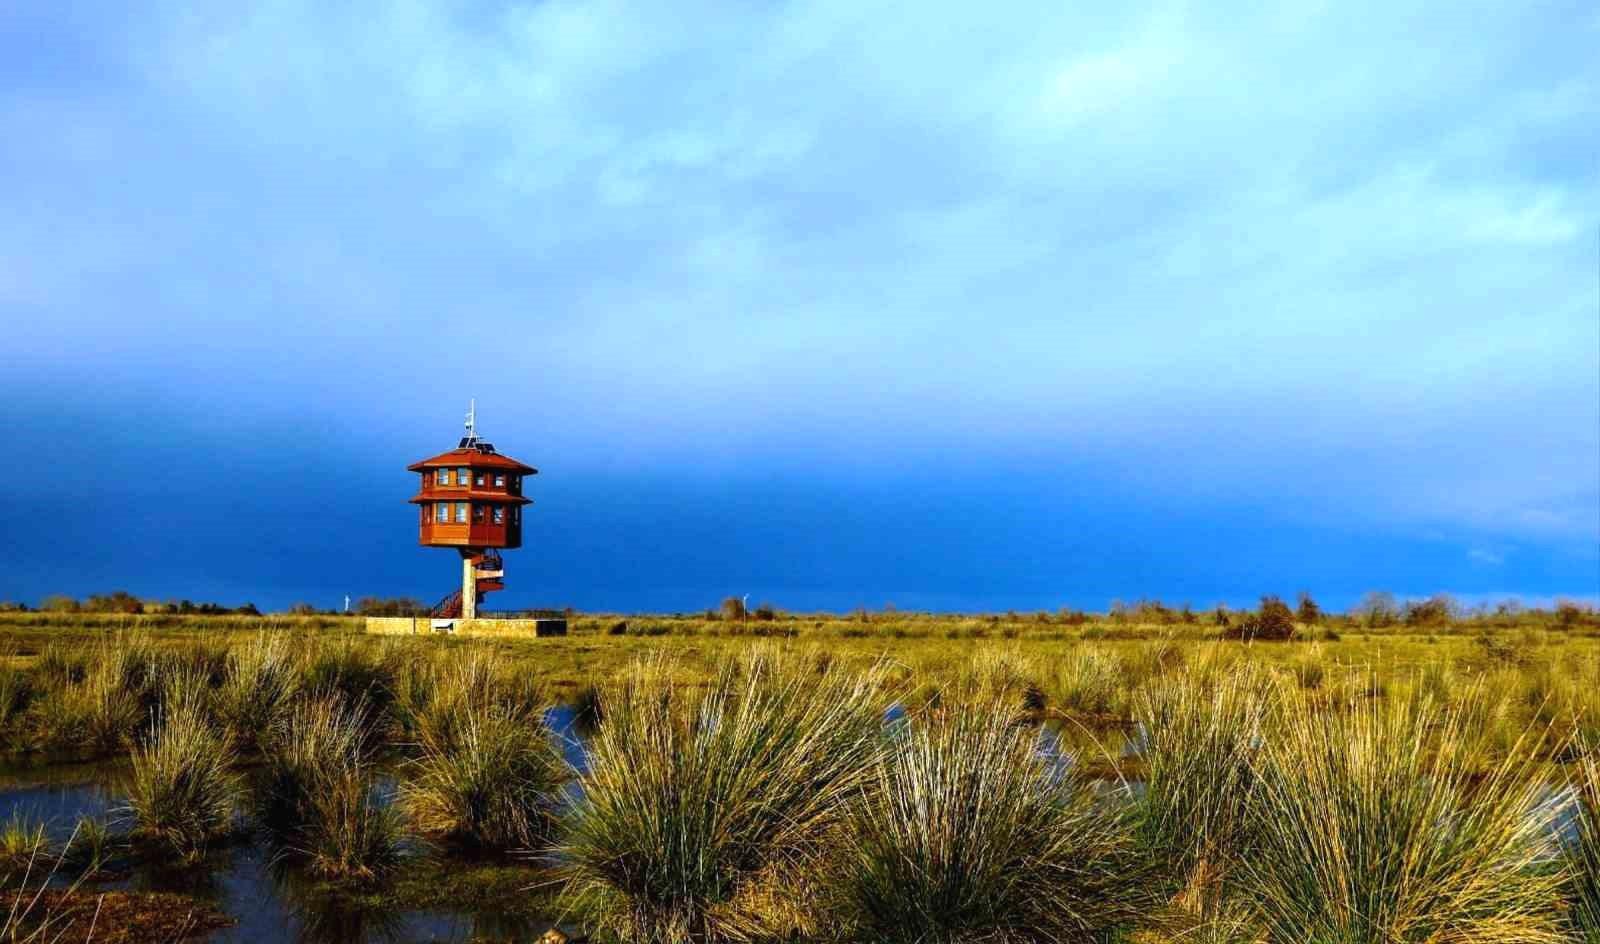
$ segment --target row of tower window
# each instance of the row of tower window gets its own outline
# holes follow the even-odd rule
[[[467,523],[470,515],[471,522],[476,524],[491,523],[498,525],[506,523],[507,509],[503,506],[461,502],[439,502],[433,504],[434,522],[439,523]],[[520,520],[520,509],[514,507],[509,510],[511,524],[516,525]]]
[[[507,475],[500,473],[489,474],[480,471],[473,474],[469,468],[462,467],[457,469],[442,468],[435,470],[435,483],[439,486],[450,486],[454,485],[465,486],[472,484],[483,488],[492,477],[493,487],[504,488],[507,484]],[[520,486],[520,476],[512,475],[511,486],[514,490]]]

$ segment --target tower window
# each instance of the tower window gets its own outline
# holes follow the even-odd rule
[[[504,524],[504,508],[496,506],[493,510],[493,524]]]
[[[485,485],[485,476],[482,472],[475,475],[475,485],[481,487]]]
[[[483,523],[484,519],[484,507],[475,503],[472,507],[472,519],[474,523]]]
[[[467,503],[455,503],[455,523],[467,523]]]
[[[502,474],[496,474],[494,480],[495,487],[502,488],[505,486],[505,476]]]
[[[448,522],[450,505],[447,503],[435,503],[435,520],[439,523],[444,523]]]
[[[468,468],[457,468],[457,484],[464,487],[469,485],[470,481]]]
[[[520,522],[520,508],[512,508],[512,519],[511,523],[517,526]]]
[[[436,479],[438,486],[447,486],[451,484],[451,471],[448,469],[438,469]]]

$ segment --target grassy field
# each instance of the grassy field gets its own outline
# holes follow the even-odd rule
[[[362,894],[383,894],[455,856],[499,856],[494,894],[550,895],[604,941],[1325,941],[1332,942],[1597,940],[1600,918],[1600,627],[1543,618],[1374,628],[1339,618],[1299,627],[1293,642],[1240,642],[1215,623],[907,615],[754,619],[575,617],[567,638],[482,640],[366,636],[359,620],[323,617],[17,614],[0,617],[0,749],[13,756],[114,760],[132,765],[128,822],[84,824],[85,836],[191,861],[198,869],[241,828],[261,834],[306,876]],[[569,769],[546,723],[546,708],[575,705],[588,740],[585,769]],[[35,856],[41,837],[21,822],[0,839],[10,863]],[[395,801],[379,798],[379,770],[399,775]],[[81,870],[96,856],[53,850]]]

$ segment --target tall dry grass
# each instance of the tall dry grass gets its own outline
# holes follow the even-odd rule
[[[1241,891],[1270,940],[1366,944],[1457,942],[1461,944],[1541,944],[1561,940],[1554,902],[1562,888],[1562,874],[1547,863],[1548,836],[1554,814],[1538,764],[1516,755],[1486,767],[1477,752],[1482,735],[1468,726],[1472,711],[1419,698],[1387,703],[1359,700],[1342,711],[1317,711],[1302,694],[1286,693],[1257,765],[1258,801],[1252,848],[1241,869]]]
[[[604,692],[605,718],[592,742],[580,800],[567,816],[566,838],[559,851],[571,894],[591,904],[597,927],[627,941],[657,944],[759,940],[815,931],[818,864],[828,850],[848,801],[868,783],[882,745],[883,707],[876,673],[843,673],[812,660],[763,650],[722,664],[705,689],[685,690],[661,684],[670,666],[657,662],[642,664]]]
[[[1149,896],[1125,802],[1101,795],[1094,783],[1040,754],[1037,729],[1016,722],[1013,708],[994,705],[935,711],[897,730],[890,750],[875,763],[873,776],[862,788],[841,838],[841,852],[827,879],[840,918],[851,939],[900,944],[962,944],[966,942],[1063,942],[1095,940],[1133,922],[1145,911]]]

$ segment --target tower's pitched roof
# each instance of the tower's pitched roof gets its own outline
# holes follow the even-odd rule
[[[473,445],[464,445],[455,449],[409,465],[408,470],[417,472],[430,468],[466,466],[476,468],[501,469],[527,475],[538,474],[536,469],[510,457],[496,453],[490,444],[479,442]]]

